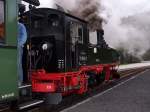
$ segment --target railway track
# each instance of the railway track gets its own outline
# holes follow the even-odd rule
[[[47,106],[44,104],[39,107],[32,109],[30,108],[29,110],[25,110],[25,111],[32,112],[59,112],[67,108],[77,104],[78,103],[83,101],[100,93],[103,92],[108,89],[130,78],[135,75],[144,71],[147,69],[150,69],[150,67],[141,67],[143,68],[138,68],[130,69],[126,70],[118,71],[121,76],[121,78],[116,80],[112,80],[108,82],[103,83],[93,88],[89,89],[89,90],[86,94],[82,95],[71,95],[63,98],[62,102],[58,105],[55,105]],[[7,108],[9,107],[4,105],[3,108],[0,109],[0,112],[11,112],[9,108]]]

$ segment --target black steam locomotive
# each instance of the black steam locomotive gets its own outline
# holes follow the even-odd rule
[[[73,16],[64,12],[59,11],[54,9],[46,8],[40,8],[34,9],[34,7],[31,11],[26,12],[21,15],[21,20],[25,25],[27,29],[28,33],[28,41],[26,46],[24,50],[24,75],[25,73],[24,80],[28,80],[31,79],[32,85],[32,91],[35,93],[48,94],[48,99],[52,101],[56,98],[58,101],[54,102],[59,102],[62,96],[75,93],[76,94],[81,94],[87,92],[89,87],[99,84],[103,81],[108,81],[113,78],[115,78],[116,71],[116,67],[119,63],[119,56],[118,52],[114,49],[109,47],[105,41],[103,36],[105,32],[101,29],[94,32],[97,36],[97,44],[91,44],[89,40],[90,36],[89,35],[90,33],[87,22],[79,18]],[[30,78],[26,77],[29,76]]]

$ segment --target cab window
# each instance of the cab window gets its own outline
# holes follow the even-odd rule
[[[83,29],[81,25],[78,29],[78,31],[79,43],[83,44]]]
[[[4,1],[2,0],[0,0],[0,43],[3,43],[4,41],[4,36],[5,38],[4,33],[5,32],[4,29],[5,29],[4,26]]]

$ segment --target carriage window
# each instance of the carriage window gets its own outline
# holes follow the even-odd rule
[[[4,1],[0,0],[0,43],[4,42]]]

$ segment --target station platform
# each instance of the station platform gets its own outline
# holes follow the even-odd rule
[[[146,61],[148,62],[137,63],[124,65],[120,65],[119,68],[120,71],[129,69],[134,68],[148,67],[149,66],[150,68],[150,61]]]
[[[150,71],[149,69],[130,78],[131,79],[126,80],[111,88],[105,91],[87,99],[71,107],[61,111],[62,112],[150,112]]]

